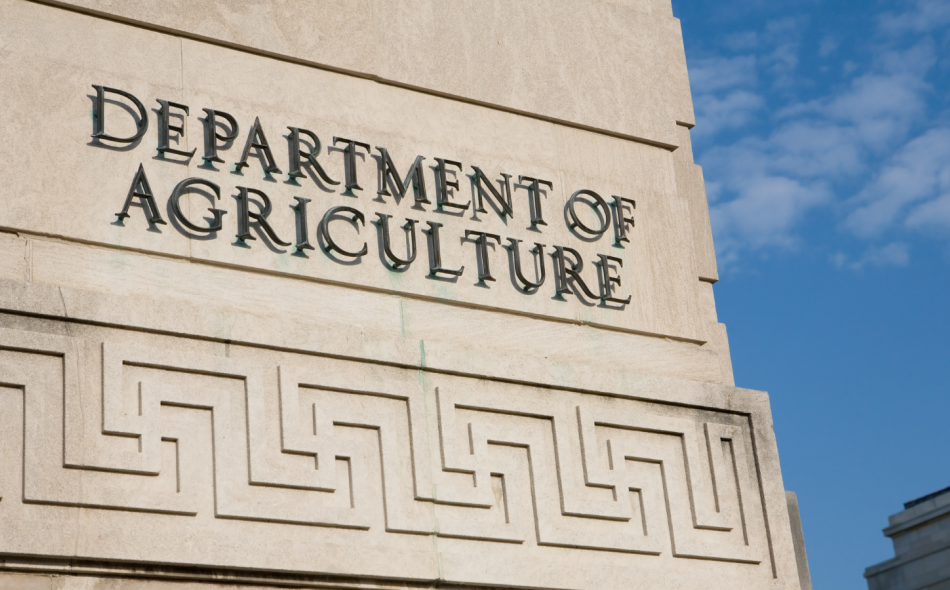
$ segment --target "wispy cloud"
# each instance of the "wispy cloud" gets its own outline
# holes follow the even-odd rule
[[[791,230],[809,210],[829,201],[830,193],[821,183],[807,183],[785,176],[762,174],[732,179],[728,187],[737,196],[731,200],[714,205],[709,212],[716,232],[716,245],[721,258],[727,264],[736,261],[743,250],[774,246],[787,249],[795,248],[798,244],[798,238]]]
[[[894,36],[904,34],[909,32],[916,33],[931,31],[950,24],[950,3],[946,0],[919,0],[910,3],[912,8],[902,13],[886,12],[878,17],[879,28],[883,33]]]
[[[950,22],[950,0],[919,0],[907,2],[904,12],[880,16],[878,37],[865,43],[870,56],[861,66],[845,59],[837,39],[826,35],[817,50],[820,56],[838,56],[847,75],[861,69],[862,73],[834,85],[825,94],[803,100],[795,99],[805,85],[798,72],[804,19],[784,19],[768,23],[764,31],[730,36],[726,45],[732,51],[691,62],[691,80],[696,100],[697,125],[693,135],[700,161],[706,168],[712,220],[720,263],[727,268],[742,261],[743,256],[764,249],[793,250],[801,246],[802,223],[812,211],[838,218],[841,229],[861,240],[882,240],[887,232],[950,230],[950,125],[927,129],[927,123],[935,117],[931,79],[941,51],[932,35],[908,34],[935,30],[935,23]],[[892,239],[885,245],[864,243],[856,256],[838,252],[830,257],[837,267],[857,270],[870,266],[903,265],[909,260],[910,245]],[[950,101],[944,99],[946,114],[950,117]]]
[[[826,35],[819,44],[818,54],[822,57],[826,57],[835,52],[839,44],[838,40],[829,35]]]
[[[939,222],[937,217],[927,217],[941,212],[941,206],[934,200],[950,195],[950,129],[939,128],[931,130],[907,143],[892,157],[887,165],[861,192],[854,201],[858,206],[845,219],[844,226],[858,236],[870,237],[879,235],[903,219],[908,227],[915,228]],[[916,203],[916,208],[907,216],[908,209]]]
[[[928,88],[924,78],[936,62],[932,41],[924,40],[906,50],[882,52],[874,71],[855,78],[848,84],[830,95],[811,101],[791,104],[777,112],[780,119],[798,121],[806,119],[853,130],[852,139],[866,149],[878,149],[889,146],[906,134],[913,122],[925,114],[926,104],[923,94]]]
[[[725,129],[741,127],[752,120],[756,114],[765,109],[765,101],[762,96],[745,90],[735,90],[720,98],[713,95],[705,95],[698,97],[695,102],[695,107],[698,118],[703,121],[703,125],[694,132],[694,138],[699,139],[706,136],[712,136]]]
[[[753,55],[742,55],[731,57],[715,57],[691,61],[689,65],[689,76],[692,88],[702,94],[707,95],[721,90],[755,85],[758,77],[757,58]]]
[[[873,266],[877,267],[890,266],[902,267],[908,264],[910,257],[910,245],[900,242],[893,242],[881,247],[869,246],[859,258],[853,259],[843,252],[837,252],[832,258],[832,264],[837,268],[859,271],[868,266]]]

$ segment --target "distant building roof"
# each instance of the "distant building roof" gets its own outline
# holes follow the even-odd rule
[[[918,498],[905,503],[904,504],[904,509],[909,509],[917,505],[939,496],[950,492],[950,487],[945,488],[924,496]]]

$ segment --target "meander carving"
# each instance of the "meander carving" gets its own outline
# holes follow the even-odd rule
[[[201,510],[200,498],[213,493],[215,518],[365,530],[383,528],[388,534],[435,535],[497,543],[544,545],[749,563],[768,561],[768,540],[748,423],[737,415],[694,412],[662,412],[659,404],[365,364],[305,357],[294,366],[1,330],[0,384],[22,391],[24,401],[23,502],[169,514],[187,520]],[[211,441],[174,419],[181,411],[200,412],[211,424]],[[213,473],[213,489],[197,485],[202,469]],[[2,505],[21,500],[8,496]]]

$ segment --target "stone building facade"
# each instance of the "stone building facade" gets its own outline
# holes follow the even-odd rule
[[[864,575],[867,579],[869,590],[950,590],[950,487],[906,503],[903,510],[889,517],[889,526],[882,532],[893,541],[895,557],[867,568]]]
[[[318,2],[182,0],[0,0],[0,374],[0,586],[67,589],[253,587],[361,588],[808,589],[801,533],[784,488],[767,393],[735,388],[725,328],[717,319],[712,286],[718,279],[703,180],[689,148],[693,114],[680,27],[668,0],[322,0]]]

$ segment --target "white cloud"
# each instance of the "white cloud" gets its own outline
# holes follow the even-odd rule
[[[859,259],[852,259],[847,255],[841,252],[836,253],[831,259],[833,265],[837,268],[858,271],[867,266],[874,266],[878,267],[889,266],[903,267],[907,265],[909,261],[910,246],[902,242],[893,242],[881,247],[869,246]]]
[[[850,84],[836,93],[821,99],[791,105],[779,112],[779,117],[785,120],[809,117],[830,124],[851,128],[854,140],[861,146],[874,150],[886,149],[908,132],[911,125],[926,113],[926,104],[923,95],[928,88],[924,78],[935,62],[933,43],[924,39],[907,50],[882,52],[876,71],[853,79]]]
[[[844,227],[860,237],[878,236],[901,220],[909,206],[922,201],[933,200],[950,191],[950,128],[937,128],[927,132],[904,145],[881,171],[859,194],[854,201],[856,209],[845,218]],[[932,215],[941,212],[940,205],[935,203],[917,207],[906,219],[906,225],[914,229],[928,224],[927,212]]]
[[[933,30],[950,24],[950,0],[918,0],[913,3],[912,9],[901,14],[885,13],[879,16],[878,21],[880,30],[887,35],[897,35],[909,33],[920,33]]]
[[[796,247],[798,241],[792,230],[808,211],[827,202],[830,197],[829,191],[820,183],[807,184],[795,179],[775,175],[759,174],[746,177],[736,176],[731,179],[729,189],[738,196],[731,200],[715,204],[710,210],[718,253],[728,260],[736,258],[743,249],[758,249],[768,246],[790,249]]]
[[[835,52],[839,45],[838,41],[829,35],[826,35],[819,44],[818,54],[822,57],[826,57]]]
[[[701,137],[709,136],[731,127],[740,127],[752,120],[756,114],[764,109],[765,101],[761,96],[744,90],[734,90],[721,99],[709,94],[697,96],[694,102],[696,110],[697,124],[696,131],[693,135],[697,140]]]
[[[807,19],[804,17],[787,16],[785,17],[768,21],[765,26],[765,31],[770,38],[787,39],[788,37],[797,36],[800,32],[801,28],[805,23]]]
[[[791,42],[782,44],[777,47],[763,59],[769,70],[776,78],[775,85],[780,86],[788,85],[793,82],[792,75],[795,71],[799,63],[798,53],[800,44]]]
[[[919,78],[901,74],[888,75],[890,76],[868,75],[855,79],[849,91],[836,97],[827,104],[823,110],[826,115],[835,120],[851,123],[856,131],[859,139],[870,147],[879,148],[892,141],[896,137],[906,132],[911,123],[925,113],[925,104],[921,96],[922,82]]]
[[[761,149],[767,150],[770,154],[769,166],[773,169],[789,175],[805,178],[818,178],[831,179],[856,175],[864,171],[863,150],[854,128],[819,119],[804,119],[790,121],[780,126],[769,136]]]
[[[932,200],[926,202],[916,208],[908,214],[905,223],[906,226],[913,229],[939,229],[943,230],[950,229],[950,190],[948,192]]]
[[[757,32],[751,31],[737,33],[728,35],[723,41],[724,45],[728,48],[734,51],[745,51],[755,49],[759,44],[759,36]]]
[[[693,132],[698,158],[706,170],[708,198],[720,264],[725,268],[751,253],[800,248],[803,220],[815,210],[840,217],[840,226],[861,239],[877,239],[886,232],[940,231],[950,236],[950,127],[945,123],[929,131],[919,129],[934,115],[931,103],[936,97],[931,82],[940,51],[931,35],[918,33],[936,30],[936,23],[950,23],[950,0],[908,0],[906,12],[878,20],[878,35],[866,40],[872,58],[859,66],[849,59],[841,64],[847,77],[821,97],[796,101],[793,97],[805,87],[798,71],[805,19],[791,18],[768,22],[762,31],[728,36],[723,45],[750,54],[713,57],[689,62],[698,124]],[[892,241],[886,245],[872,244],[856,259],[840,252],[831,258],[839,267],[857,270],[867,267],[908,264],[910,248],[905,242]],[[835,36],[824,36],[817,49],[822,58],[842,51]],[[715,143],[728,132],[752,130],[766,122],[763,132],[752,132],[734,143]],[[781,99],[787,106],[770,114],[769,106]],[[950,106],[943,96],[945,116],[950,119]]]
[[[737,56],[735,57],[715,57],[691,61],[689,65],[689,76],[692,90],[694,94],[707,94],[726,89],[755,85],[757,79],[756,56]]]

